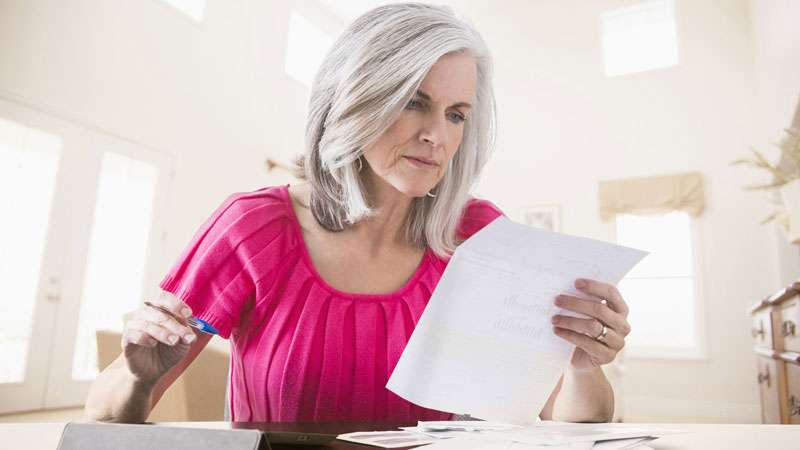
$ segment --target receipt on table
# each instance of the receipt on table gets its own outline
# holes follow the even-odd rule
[[[520,424],[533,424],[568,363],[575,346],[553,335],[550,318],[561,311],[553,303],[559,293],[589,298],[575,289],[573,283],[577,278],[588,278],[611,284],[617,284],[627,272],[645,256],[646,252],[599,241],[542,230],[515,223],[501,216],[474,235],[458,248],[451,259],[387,384],[387,388],[408,401],[424,407],[457,413],[467,413],[475,417]]]

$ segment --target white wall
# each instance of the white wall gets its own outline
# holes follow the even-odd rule
[[[698,361],[627,360],[623,377],[614,377],[622,415],[625,420],[759,421],[754,359],[746,307],[778,289],[794,269],[786,269],[798,255],[794,247],[782,247],[774,228],[757,225],[770,209],[759,195],[743,191],[742,186],[759,178],[745,169],[728,167],[729,162],[746,154],[748,146],[763,146],[787,121],[798,92],[797,46],[786,48],[779,43],[790,34],[798,2],[791,0],[710,0],[677,0],[682,63],[676,67],[610,79],[603,76],[598,13],[605,9],[635,3],[631,0],[538,0],[534,2],[510,2],[472,19],[495,53],[499,123],[498,147],[478,191],[501,206],[512,218],[522,206],[560,204],[564,232],[613,241],[614,224],[601,222],[597,214],[597,181],[698,170],[705,176],[707,209],[700,221],[709,359]],[[89,0],[0,0],[0,95],[178,156],[178,166],[167,252],[161,264],[165,270],[206,216],[231,192],[288,182],[286,174],[265,172],[264,157],[285,161],[301,150],[307,90],[283,73],[283,56],[290,1],[208,1],[205,23],[198,25],[157,0],[123,1]],[[787,58],[796,72],[783,71]],[[760,37],[753,38],[753,20]]]

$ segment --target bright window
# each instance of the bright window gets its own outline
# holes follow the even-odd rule
[[[605,70],[606,75],[610,77],[676,65],[679,61],[674,5],[672,0],[655,0],[605,12],[601,17],[602,24]]]
[[[92,379],[97,373],[97,348],[95,338],[95,330],[108,330],[123,331],[122,315],[135,309],[143,299],[142,288],[147,260],[147,253],[159,168],[153,164],[111,152],[104,152],[102,160],[89,247],[72,373],[73,379]]]
[[[693,251],[692,228],[688,212],[674,211],[664,215],[642,216],[623,214],[617,214],[617,242],[622,245],[649,251],[649,255],[620,282],[619,288],[630,307],[629,321],[633,330],[627,339],[628,355],[652,357],[702,357],[702,333],[699,325],[702,321],[702,311],[699,307],[698,280],[696,273],[696,256]]]
[[[198,22],[202,22],[204,17],[204,13],[206,0],[162,0],[164,1],[182,12]]]
[[[311,86],[314,77],[326,53],[333,42],[333,38],[311,22],[305,17],[293,11],[290,16],[285,65],[285,72],[307,87]]]

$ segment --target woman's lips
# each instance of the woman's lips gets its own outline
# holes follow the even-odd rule
[[[408,156],[403,156],[413,165],[423,168],[433,168],[438,167],[438,164],[435,162],[424,158]]]

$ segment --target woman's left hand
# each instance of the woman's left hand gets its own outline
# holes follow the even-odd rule
[[[605,301],[588,300],[568,295],[560,295],[556,297],[555,304],[562,309],[582,314],[589,317],[585,319],[562,315],[553,315],[552,322],[556,335],[576,345],[570,364],[572,368],[578,371],[592,371],[605,364],[611,363],[625,344],[625,338],[629,333],[631,328],[627,320],[629,309],[616,287],[608,284],[586,279],[580,279],[575,281],[575,287],[583,293],[600,298]]]

